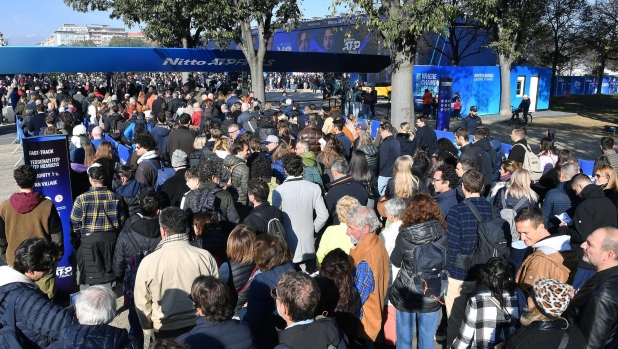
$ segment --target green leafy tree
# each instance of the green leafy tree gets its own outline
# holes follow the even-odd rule
[[[511,100],[510,69],[512,65],[523,53],[541,19],[545,6],[545,1],[541,0],[469,0],[468,6],[473,17],[480,23],[489,28],[492,38],[491,46],[498,56],[500,71],[501,86],[500,115],[511,115]]]
[[[282,29],[289,31],[297,26],[301,16],[297,0],[229,0],[220,2],[214,1],[207,2],[205,9],[206,16],[204,20],[205,25],[204,38],[215,40],[220,48],[227,48],[232,40],[236,43],[245,56],[250,71],[252,88],[257,99],[265,102],[264,76],[264,59],[268,44],[274,33]],[[256,26],[257,35],[253,37],[252,25]]]
[[[233,39],[244,54],[251,71],[252,88],[258,100],[265,101],[263,66],[267,42],[277,30],[284,28],[290,29],[297,25],[301,15],[296,0],[233,0],[225,1],[189,0],[63,0],[66,4],[79,11],[84,12],[95,10],[107,11],[112,10],[110,18],[121,18],[128,27],[139,25],[147,38],[157,42],[164,47],[173,47],[196,48],[202,37],[215,39],[221,48],[226,48]],[[257,24],[257,43],[253,44],[251,24]]]
[[[609,62],[618,60],[618,0],[601,0],[585,8],[582,18],[582,23],[580,27],[580,31],[579,40],[587,50],[595,56],[598,63],[597,67],[593,69],[593,73],[597,76],[597,94],[601,94],[602,82],[605,69]]]
[[[421,34],[428,31],[443,32],[448,23],[451,6],[448,2],[437,3],[425,0],[333,0],[333,9],[342,8],[344,13],[356,13],[360,11],[367,14],[362,17],[355,17],[343,14],[347,19],[355,21],[357,26],[366,25],[377,35],[389,52],[391,60],[391,72],[392,94],[391,99],[392,121],[395,126],[404,121],[414,123],[414,111],[412,78],[414,59]]]
[[[108,44],[109,47],[150,47],[150,45],[145,41],[138,38],[122,37],[117,36],[112,38],[111,38]]]

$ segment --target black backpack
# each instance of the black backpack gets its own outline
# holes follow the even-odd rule
[[[5,312],[0,319],[0,349],[15,349],[26,348],[23,334],[16,325],[16,318],[15,314],[16,300],[18,296],[25,290],[23,288],[20,290],[13,291],[7,293],[4,298],[9,297],[5,308]]]
[[[200,191],[199,189],[195,189],[196,195],[190,199],[190,209],[193,214],[203,211],[208,210],[214,211],[216,213],[218,222],[220,227],[225,226],[228,220],[226,215],[219,209],[221,208],[215,206],[216,194],[224,189],[219,188],[215,188],[209,191]]]
[[[500,257],[508,260],[510,255],[511,235],[509,223],[501,217],[496,215],[495,207],[491,206],[492,218],[484,220],[475,206],[468,200],[462,201],[468,206],[478,221],[477,234],[478,241],[473,251],[470,255],[458,255],[454,264],[455,267],[467,270],[476,269],[483,265],[490,259],[494,257]]]
[[[286,232],[285,229],[279,219],[275,218],[270,219],[270,220],[264,216],[256,212],[255,215],[259,217],[263,220],[267,222],[267,233],[269,234],[273,234],[278,235],[284,238],[285,240],[286,236]]]

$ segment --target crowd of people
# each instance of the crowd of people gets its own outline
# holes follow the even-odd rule
[[[618,344],[618,159],[611,136],[600,139],[602,155],[596,160],[592,179],[581,173],[577,161],[567,149],[556,150],[552,128],[534,151],[523,128],[513,128],[509,156],[479,119],[474,128],[462,126],[454,131],[455,143],[435,135],[424,116],[395,128],[388,119],[382,119],[375,138],[353,113],[345,115],[337,106],[327,111],[311,106],[302,109],[283,92],[279,103],[263,104],[250,95],[217,95],[197,85],[120,94],[77,83],[75,93],[60,83],[56,90],[21,95],[24,109],[36,112],[20,114],[24,129],[31,135],[66,134],[70,140],[71,183],[74,202],[70,218],[70,242],[64,239],[61,221],[52,201],[34,190],[37,173],[30,165],[17,166],[13,176],[20,190],[0,205],[0,257],[9,265],[0,267],[0,322],[15,326],[14,334],[0,333],[1,338],[28,348],[142,348],[145,330],[152,333],[150,348],[369,348],[389,346],[410,349],[415,335],[420,349],[434,348],[435,340],[450,348],[616,348]],[[66,243],[73,246],[74,279],[80,290],[69,308],[57,304],[54,274]],[[109,326],[117,311],[114,291],[124,294],[130,330]],[[134,150],[126,165],[121,164],[107,135]]]

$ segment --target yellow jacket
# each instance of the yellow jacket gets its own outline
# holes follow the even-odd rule
[[[341,224],[328,227],[325,231],[320,242],[319,248],[316,253],[318,267],[322,262],[322,261],[327,254],[331,251],[337,248],[342,249],[345,253],[350,254],[350,249],[354,247],[350,239],[346,234],[347,228],[347,223],[339,223]]]

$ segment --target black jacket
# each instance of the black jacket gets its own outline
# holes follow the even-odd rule
[[[94,233],[88,236],[81,235],[81,239],[71,241],[75,250],[75,257],[76,265],[81,272],[78,280],[78,284],[86,284],[93,285],[111,282],[115,280],[115,276],[113,272],[113,260],[117,234],[116,232],[106,232],[104,233]]]
[[[160,229],[158,218],[149,219],[143,217],[139,213],[132,216],[128,219],[118,237],[114,251],[113,264],[114,275],[118,278],[123,277],[126,270],[127,265],[132,257],[138,253],[144,251],[152,252],[161,240]],[[133,236],[138,246],[141,250],[136,250],[131,242],[128,233]]]
[[[360,203],[363,206],[367,205],[369,194],[365,186],[361,182],[354,180],[352,176],[347,175],[334,180],[329,185],[330,188],[325,196],[325,203],[328,210],[333,221],[333,225],[336,225],[340,223],[336,210],[336,204],[342,197],[347,195],[356,198]]]
[[[410,277],[414,274],[413,269],[414,259],[412,253],[413,249],[418,246],[436,242],[448,250],[448,243],[446,231],[438,221],[433,220],[427,222],[400,228],[395,245],[390,257],[391,265],[401,268],[399,273],[393,282],[390,294],[389,299],[395,308],[401,311],[422,313],[435,312],[441,308],[441,304],[437,299],[425,296],[420,296],[411,290],[409,279],[402,277],[402,274]],[[433,261],[431,262],[441,263],[446,267],[448,263],[448,259],[444,261]]]
[[[190,190],[186,184],[185,174],[187,169],[185,168],[181,168],[176,171],[175,175],[166,180],[161,189],[161,194],[167,202],[171,206],[179,207],[184,194]]]
[[[581,329],[586,339],[586,349],[618,348],[618,266],[599,272],[587,281],[571,301],[563,316],[576,325]]]
[[[460,149],[461,153],[459,158],[460,160],[467,159],[473,161],[475,165],[475,169],[483,175],[484,181],[485,186],[491,185],[493,172],[490,158],[487,152],[480,147],[470,143],[466,145]]]
[[[399,133],[395,136],[400,145],[400,155],[406,155],[413,156],[417,146],[415,139],[409,139],[411,138],[409,134],[403,133]]]
[[[47,127],[46,126],[46,124],[45,119],[47,115],[44,113],[38,113],[31,118],[29,123],[28,124],[28,128],[29,132],[35,136],[36,136],[43,133],[40,133],[41,128]]]
[[[473,144],[479,147],[486,152],[489,156],[491,166],[492,170],[492,176],[493,178],[493,173],[495,173],[497,166],[497,160],[496,151],[492,146],[489,139],[487,138],[482,138]]]
[[[48,349],[137,349],[142,347],[141,343],[138,345],[137,341],[128,335],[127,330],[106,325],[94,325],[92,326],[76,324],[62,328],[60,332],[58,341],[49,346]]]
[[[581,349],[586,347],[586,342],[581,330],[573,324],[569,324],[568,329],[563,329],[566,327],[565,320],[560,319],[551,321],[534,321],[528,326],[520,328],[506,340],[506,349],[551,348],[558,348],[562,340],[564,333],[568,333],[568,343],[565,349]]]
[[[430,127],[426,125],[417,129],[415,138],[416,146],[420,148],[420,147],[425,146],[432,154],[436,148],[437,137],[435,131],[430,128]]]
[[[367,161],[368,165],[373,171],[375,176],[376,176],[377,178],[379,161],[378,156],[378,152],[379,152],[377,147],[373,145],[363,145],[365,146],[361,146],[356,150],[359,150],[363,152]]]
[[[393,168],[395,160],[400,156],[400,145],[398,141],[392,136],[387,136],[382,142],[379,147],[379,162],[378,175],[384,177],[393,177]]]
[[[111,133],[111,132],[115,127],[117,121],[124,121],[124,118],[120,115],[116,113],[110,115],[105,119],[104,126],[104,131],[107,133]]]
[[[526,149],[524,148],[528,146],[526,139],[521,139],[513,144],[513,146],[510,151],[509,154],[508,159],[511,160],[518,162],[522,164],[524,163]],[[515,145],[520,144],[524,145],[524,147]]]
[[[178,108],[182,107],[184,103],[183,102],[183,101],[178,98],[173,98],[170,103],[168,107],[168,111],[169,110],[173,113],[171,114],[176,114]]]
[[[583,252],[581,245],[594,230],[604,227],[616,227],[618,223],[618,215],[616,207],[611,200],[606,197],[601,187],[597,186],[593,184],[589,184],[581,191],[580,195],[583,200],[575,209],[572,226],[563,226],[559,228],[559,233],[566,234],[571,236],[571,246],[578,256],[580,261],[578,267],[593,270],[597,268],[582,260]]]
[[[282,213],[280,209],[270,205],[271,204],[267,201],[253,208],[248,216],[243,220],[243,224],[247,225],[254,229],[256,235],[268,233],[268,221],[274,218],[276,218],[283,223]]]
[[[23,334],[24,340],[28,348],[44,348],[58,339],[58,335],[62,328],[78,322],[74,310],[68,310],[51,302],[45,294],[35,285],[31,283],[19,282],[9,282],[11,277],[6,274],[18,275],[19,273],[8,266],[0,267],[2,279],[0,281],[0,314],[4,314],[7,308],[8,299],[6,295],[23,289],[22,293],[17,297],[15,306],[16,326]],[[10,271],[4,268],[10,268]]]
[[[154,192],[153,188],[149,186],[139,182],[137,180],[133,180],[113,190],[122,197],[126,204],[130,215],[141,212],[139,202],[139,198],[149,192]]]
[[[343,333],[338,327],[335,320],[332,318],[322,317],[308,324],[298,325],[291,327],[279,332],[279,340],[280,344],[274,348],[281,349],[302,349],[329,348],[332,346],[338,349],[347,349]]]
[[[251,349],[255,348],[249,326],[245,323],[240,321],[231,319],[216,323],[208,321],[201,315],[197,320],[196,326],[189,332],[177,338],[176,341],[187,345],[192,349],[204,348],[213,349]]]

